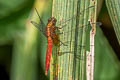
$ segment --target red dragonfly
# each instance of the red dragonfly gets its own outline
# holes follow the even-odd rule
[[[36,9],[35,9],[37,13],[37,15],[38,15],[40,20],[40,24],[35,23],[37,22],[31,21],[31,22],[34,26],[42,32],[47,38],[47,47],[46,52],[45,67],[45,75],[49,74],[48,73],[49,68],[50,64],[51,57],[53,44],[56,46],[60,45],[60,41],[63,45],[67,46],[59,40],[59,33],[55,32],[60,29],[62,28],[56,27],[56,20],[57,22],[56,18],[52,17],[51,16],[48,20],[48,22],[46,26],[45,25],[43,22]],[[64,23],[74,18],[76,15],[73,16],[73,17],[65,21]],[[95,6],[91,6],[86,9],[88,9],[93,7]]]
[[[42,20],[41,19],[41,18],[38,13],[36,9],[35,9],[38,15],[40,20],[40,24],[35,23],[37,22],[31,21],[31,22],[34,26],[42,32],[47,38],[47,47],[46,52],[45,65],[45,75],[49,74],[48,73],[48,71],[50,64],[51,57],[53,44],[57,46],[57,44],[58,46],[60,42],[59,38],[59,34],[55,32],[57,31],[56,30],[61,29],[57,27],[56,26],[56,21],[57,21],[54,17],[50,17],[48,20],[48,22],[46,26],[44,24]]]

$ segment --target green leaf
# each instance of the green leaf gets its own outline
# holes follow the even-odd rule
[[[113,26],[114,29],[119,43],[120,45],[120,34],[119,36],[120,32],[120,11],[119,13],[120,9],[120,4],[119,0],[104,0],[106,1],[106,5],[111,19]]]
[[[1,10],[0,13],[0,44],[4,44],[10,42],[12,42],[15,37],[22,34],[24,32],[25,28],[25,26],[24,26],[29,13],[31,8],[33,4],[33,0],[32,1],[24,0],[26,1],[21,0],[23,1],[11,0],[13,1],[5,0],[6,1],[2,0],[0,2],[0,7],[1,5],[0,10]],[[14,2],[14,6],[13,4]],[[27,6],[26,4],[27,2]]]
[[[59,55],[57,59],[58,68],[58,72],[55,73],[54,70],[52,75],[55,77],[51,78],[51,80],[54,80],[52,79],[57,78],[59,80],[72,80],[70,79],[76,80],[80,79],[81,80],[85,80],[86,75],[85,68],[85,57],[86,49],[85,49],[87,37],[86,38],[87,30],[88,32],[91,30],[88,30],[89,21],[89,19],[92,19],[92,22],[95,23],[96,23],[96,4],[97,4],[96,0],[94,5],[94,1],[92,1],[86,0],[88,1],[80,0],[68,0],[70,1],[62,0],[53,0],[53,16],[58,19],[56,20],[62,22],[61,23],[61,25],[65,25],[60,31],[64,33],[60,35],[60,39],[64,44],[65,42],[67,46],[62,45],[56,49],[59,49],[56,51],[54,51],[54,54],[57,54],[52,57],[54,58],[59,52],[59,54],[62,53],[64,54],[60,56]],[[60,27],[62,26],[59,26],[59,22],[57,24],[58,27]],[[95,29],[95,24],[94,27]],[[52,71],[51,72],[52,74]]]
[[[95,39],[95,80],[119,80],[120,78],[119,73],[120,75],[120,63],[116,55],[115,54],[115,53],[107,40],[103,33],[99,27],[97,27],[97,31]]]
[[[44,66],[41,64],[39,68],[38,67],[39,58],[40,59],[45,60],[44,58],[39,55],[42,55],[40,54],[45,55],[45,52],[46,48],[44,47],[43,46],[40,50],[40,52],[37,52],[38,44],[40,43],[40,44],[43,43],[39,46],[41,46],[45,45],[44,43],[36,41],[38,40],[37,39],[38,35],[38,31],[35,29],[34,24],[33,26],[30,22],[32,21],[39,22],[39,18],[35,11],[35,9],[33,9],[32,16],[29,16],[31,17],[27,19],[26,28],[25,32],[21,35],[23,36],[19,36],[15,38],[14,53],[13,52],[12,67],[11,76],[11,80],[30,80],[47,79],[44,74],[43,69],[43,67],[41,68],[41,65]],[[47,8],[52,4],[47,4],[50,2],[45,0],[43,1],[44,0],[38,1],[37,1],[36,0],[35,5],[40,15],[40,17],[43,13],[43,12],[47,11],[46,12],[50,10],[52,9],[48,8]],[[39,38],[44,40],[44,37],[39,35],[41,37]],[[49,17],[49,15],[47,14],[46,15],[44,19],[46,19],[46,16]],[[45,8],[44,6],[46,6],[46,7],[48,10],[46,11],[47,10],[43,9]],[[39,5],[36,4],[40,3],[39,4]],[[47,5],[49,5],[49,6],[47,6]]]

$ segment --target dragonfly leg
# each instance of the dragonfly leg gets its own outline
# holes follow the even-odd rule
[[[96,24],[97,26],[101,26],[103,24],[100,22],[95,22],[97,23],[93,23],[91,24]]]
[[[67,25],[66,23],[62,25],[61,25],[60,29],[61,27],[61,29]]]
[[[69,46],[67,45],[61,41],[59,40],[61,44],[59,45],[62,46],[60,45]]]
[[[73,51],[71,52],[72,51],[68,51],[64,52],[60,52],[59,51],[58,56],[61,56],[65,54],[74,54],[74,57],[79,60],[83,60],[82,56],[80,55],[75,55]]]
[[[90,24],[90,20],[89,23],[85,25],[83,25],[80,27],[87,26],[91,26],[91,25],[92,24],[96,24],[97,26],[101,26],[103,24],[100,22],[92,23]]]
[[[58,34],[63,34],[63,32],[59,32]]]
[[[58,30],[63,28],[60,27],[55,27],[55,29],[57,29]]]
[[[58,34],[63,34],[63,33],[59,33],[59,32],[58,33],[56,32],[56,33],[51,33],[52,34],[52,39],[59,42],[62,43],[60,44],[60,47],[61,45],[68,46],[64,43],[62,41],[59,40],[59,38],[58,38]],[[53,35],[55,35],[53,36]],[[57,33],[57,34],[56,33]]]
[[[64,33],[62,32],[55,32],[60,35]]]

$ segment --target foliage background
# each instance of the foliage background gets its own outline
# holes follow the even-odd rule
[[[44,75],[44,66],[45,54],[42,53],[45,53],[46,44],[45,44],[39,40],[43,39],[44,41],[44,37],[41,38],[41,33],[39,34],[37,30],[34,28],[29,28],[31,27],[29,21],[29,17],[31,17],[32,13],[32,9],[34,6],[34,0],[8,0],[0,0],[0,75],[1,73],[0,78],[2,80],[28,80],[45,80],[49,79]],[[98,21],[101,21],[103,25],[101,27],[97,27],[96,42],[96,53],[95,62],[96,60],[95,67],[95,80],[119,80],[120,76],[120,63],[119,61],[120,57],[119,52],[120,54],[120,47],[115,34],[113,27],[108,14],[105,2],[103,2],[102,8],[99,15]],[[51,14],[48,11],[46,15],[48,15],[49,16],[42,17],[44,22],[47,22],[47,20]],[[48,5],[47,3],[46,1],[46,5]],[[45,15],[44,13],[43,16]]]

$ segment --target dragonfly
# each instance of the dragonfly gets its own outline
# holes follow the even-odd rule
[[[48,22],[46,26],[45,25],[42,20],[41,17],[40,17],[38,12],[36,8],[34,9],[36,10],[38,17],[39,15],[40,23],[40,24],[35,23],[37,22],[31,21],[31,22],[34,26],[42,32],[47,38],[47,47],[46,51],[45,66],[45,75],[48,75],[48,71],[50,64],[51,57],[53,44],[56,46],[60,45],[61,40],[60,42],[59,38],[59,34],[55,32],[59,29],[61,28],[57,27],[56,26],[56,20],[57,22],[56,18],[52,17],[51,16],[48,20]]]
[[[43,36],[44,34],[47,38],[47,47],[46,51],[45,66],[45,75],[48,75],[48,71],[50,66],[50,63],[52,52],[53,43],[55,46],[59,46],[60,44],[60,43],[64,45],[64,46],[68,46],[65,44],[61,41],[60,42],[59,35],[60,34],[62,34],[57,32],[57,31],[62,28],[56,26],[56,23],[57,21],[55,17],[50,17],[48,20],[48,22],[46,26],[45,25],[42,20],[41,17],[40,17],[38,12],[36,8],[35,9],[35,10],[40,20],[40,23],[39,24],[33,21],[30,22],[39,30],[39,31],[43,33]],[[63,23],[65,23],[69,21],[74,18],[75,18],[76,15],[75,14],[72,18],[68,18],[70,19],[64,21]],[[87,9],[94,7],[95,6],[91,6],[82,11],[83,12]],[[61,25],[61,21],[60,24],[57,25]]]

